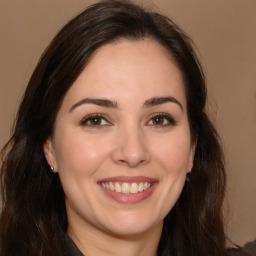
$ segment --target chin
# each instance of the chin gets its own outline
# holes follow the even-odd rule
[[[131,216],[127,218],[125,218],[115,219],[114,223],[110,224],[107,231],[117,236],[135,236],[144,234],[153,229],[158,229],[162,230],[163,220],[151,220],[144,218],[144,219],[137,217],[139,218],[131,218]]]

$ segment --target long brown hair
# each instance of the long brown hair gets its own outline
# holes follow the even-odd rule
[[[50,173],[42,148],[45,141],[52,134],[56,116],[66,93],[89,61],[96,49],[103,45],[122,38],[130,40],[137,40],[149,38],[158,42],[168,50],[175,60],[183,76],[186,95],[189,121],[192,138],[197,136],[197,147],[190,182],[186,183],[181,195],[174,207],[166,217],[158,250],[160,256],[174,255],[179,256],[220,256],[224,254],[225,248],[225,237],[223,225],[221,208],[225,190],[225,173],[223,157],[217,133],[205,111],[206,95],[205,79],[202,69],[192,48],[192,43],[189,37],[182,31],[168,18],[156,13],[146,10],[127,1],[112,0],[100,2],[88,8],[72,20],[58,33],[44,53],[31,77],[18,112],[14,131],[11,138],[2,151],[1,183],[2,201],[2,211],[0,221],[0,256],[55,256],[62,255],[60,234],[66,231],[68,225],[65,206],[64,195],[58,175]]]

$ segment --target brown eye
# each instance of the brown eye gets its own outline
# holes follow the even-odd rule
[[[155,116],[151,118],[147,124],[153,126],[160,127],[164,127],[172,125],[175,125],[176,123],[176,121],[170,116],[166,114],[159,114],[155,115]]]
[[[90,125],[101,125],[102,121],[102,118],[100,117],[93,117],[89,119],[87,123]]]
[[[153,118],[152,117],[152,121],[153,125],[164,125],[165,120],[163,116],[157,116]]]
[[[99,115],[92,115],[87,117],[82,120],[81,121],[81,125],[84,126],[92,126],[97,127],[110,125],[110,124],[103,116]]]

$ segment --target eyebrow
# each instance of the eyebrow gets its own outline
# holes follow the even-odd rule
[[[156,97],[146,100],[145,104],[144,102],[144,107],[150,107],[158,105],[164,104],[169,102],[177,104],[181,109],[183,112],[183,107],[181,103],[175,98],[171,96],[167,97]]]
[[[107,99],[89,98],[84,98],[76,103],[70,108],[70,112],[71,112],[76,108],[84,104],[93,104],[104,107],[109,108],[113,108],[117,109],[118,107],[118,105],[116,101],[112,101]],[[181,109],[182,110],[183,110],[183,106],[182,105],[176,98],[170,96],[168,97],[154,97],[145,101],[145,102],[143,105],[143,107],[152,107],[158,105],[164,104],[169,102],[177,104]]]
[[[70,108],[70,112],[71,112],[76,108],[84,104],[93,104],[104,107],[111,108],[117,108],[117,102],[106,99],[89,98],[85,98],[81,100],[76,103]]]

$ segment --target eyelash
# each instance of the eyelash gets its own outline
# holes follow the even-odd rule
[[[146,125],[153,126],[158,128],[172,126],[176,125],[176,122],[174,118],[168,114],[164,113],[155,113],[154,115],[150,117],[150,120],[146,122]],[[104,126],[111,126],[112,124],[104,115],[100,114],[92,114],[88,116],[87,116],[80,121],[80,125],[83,126],[89,126],[95,128],[101,128]],[[105,124],[96,124],[98,123],[92,124],[88,124],[88,122],[97,121],[96,119],[100,120],[101,123],[103,121],[107,123]],[[157,117],[159,120],[160,118],[163,123],[164,124],[153,124],[155,123],[150,124],[150,122],[152,122],[156,121]]]
[[[165,127],[173,126],[176,125],[176,122],[174,118],[168,114],[164,113],[155,113],[150,119],[147,123],[148,124],[153,121],[154,118],[156,121],[156,118],[161,118],[163,122],[167,122],[168,123],[158,124],[149,124],[158,128]]]
[[[112,123],[108,121],[106,117],[103,116],[105,115],[99,114],[92,114],[88,116],[87,116],[80,121],[80,124],[83,126],[90,126],[94,128],[101,128],[103,126],[111,126],[112,124]],[[89,121],[93,121],[94,118],[94,120],[98,119],[102,121],[102,120],[106,122],[108,124],[101,125],[103,124],[88,124]]]

